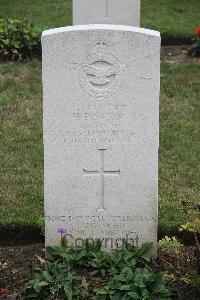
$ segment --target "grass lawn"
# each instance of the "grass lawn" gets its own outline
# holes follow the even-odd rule
[[[0,176],[1,180],[0,217],[0,224],[31,225],[35,224],[39,216],[43,214],[43,156],[42,133],[42,108],[41,85],[41,67],[39,62],[32,61],[27,64],[17,63],[10,63],[0,64],[0,96],[1,122],[0,126],[1,138],[1,147]]]
[[[35,226],[39,218],[43,213],[43,157],[42,134],[42,112],[41,63],[34,60],[24,64],[9,62],[0,64],[0,94],[1,116],[0,130],[1,134],[1,145],[0,175],[1,179],[0,218],[0,226],[7,225],[14,225]],[[180,224],[184,223],[188,208],[184,209],[182,201],[189,201],[191,207],[198,203],[200,192],[200,183],[199,179],[200,167],[199,163],[200,151],[200,143],[199,139],[200,133],[200,108],[199,101],[200,97],[199,80],[200,66],[193,64],[185,64],[179,65],[162,63],[161,85],[160,148],[160,178],[159,185],[160,231],[177,230]]]
[[[142,0],[141,25],[144,27],[158,30],[161,32],[163,40],[176,38],[183,39],[191,38],[196,27],[200,25],[200,5],[199,0],[155,0]],[[22,18],[25,11],[28,16],[28,18],[36,24],[43,28],[49,28],[63,26],[72,24],[71,0],[0,0],[0,17]]]
[[[163,232],[169,230],[177,230],[178,226],[183,222],[189,209],[195,209],[195,206],[199,204],[200,194],[200,179],[199,181],[200,167],[199,161],[200,153],[200,108],[199,101],[200,97],[199,78],[200,66],[193,64],[181,64],[174,65],[166,64],[162,64],[161,73],[161,92],[160,115],[160,165],[159,188],[160,227]],[[187,207],[182,206],[183,201],[188,203]]]

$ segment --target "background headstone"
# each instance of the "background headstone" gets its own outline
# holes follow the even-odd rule
[[[140,0],[73,0],[73,25],[90,24],[111,24],[128,25],[138,27],[140,26]]]
[[[57,230],[60,226],[67,229],[69,241],[74,244],[82,243],[85,238],[101,239],[104,248],[120,247],[123,238],[136,245],[148,240],[156,243],[157,235],[157,203],[158,169],[159,117],[160,49],[160,36],[158,32],[132,27],[108,25],[85,25],[48,30],[44,32],[42,37],[43,55],[44,128],[45,202],[46,236],[46,245],[58,244],[60,240]]]

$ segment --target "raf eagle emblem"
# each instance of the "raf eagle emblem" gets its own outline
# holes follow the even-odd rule
[[[92,51],[83,61],[80,65],[80,70],[79,83],[83,90],[89,95],[95,98],[106,98],[110,97],[118,91],[121,87],[123,83],[123,78],[124,66],[120,62],[115,56],[111,54],[111,48],[106,42],[100,41],[92,48]]]
[[[85,65],[84,68],[84,72],[86,73],[88,80],[91,83],[89,84],[100,86],[106,85],[111,83],[117,74],[118,73],[116,68],[108,64],[107,63],[108,67],[100,67],[102,68],[92,65]]]

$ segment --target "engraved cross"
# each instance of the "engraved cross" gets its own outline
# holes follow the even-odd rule
[[[104,0],[106,1],[105,6],[106,6],[105,11],[105,19],[108,19],[109,17],[109,0]]]
[[[100,153],[99,166],[99,170],[95,170],[91,171],[83,169],[83,171],[85,174],[86,175],[100,175],[100,180],[101,178],[100,185],[100,205],[99,210],[105,210],[105,177],[106,175],[115,176],[115,175],[119,176],[120,174],[120,170],[112,171],[107,171],[105,170],[104,157],[104,151],[105,153],[106,149],[98,149],[99,153]]]

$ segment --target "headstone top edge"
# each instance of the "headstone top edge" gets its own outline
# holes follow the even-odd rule
[[[113,30],[118,31],[131,32],[140,33],[156,37],[160,38],[160,33],[161,32],[148,29],[137,27],[122,25],[99,24],[98,24],[89,24],[85,25],[79,25],[62,27],[51,29],[43,31],[42,36],[42,38],[52,35],[61,33],[77,31],[81,31],[98,30]]]

